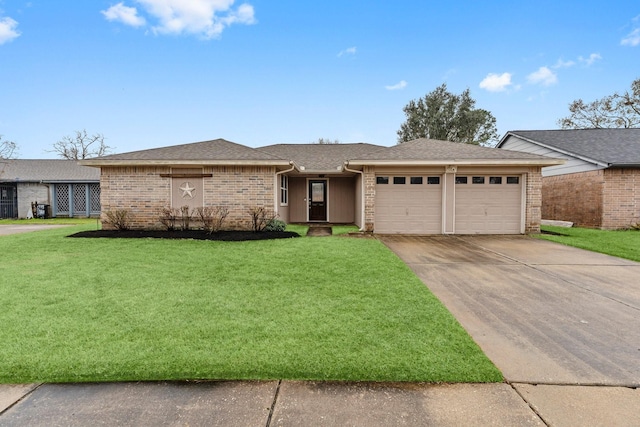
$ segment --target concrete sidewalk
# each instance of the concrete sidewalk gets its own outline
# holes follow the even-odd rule
[[[332,426],[338,425],[361,426],[529,426],[640,426],[640,390],[615,387],[542,386],[523,384],[406,384],[336,383],[282,381],[258,382],[187,382],[16,385],[0,385],[0,426],[80,426],[95,425],[156,426]]]

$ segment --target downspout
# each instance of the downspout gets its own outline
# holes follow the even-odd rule
[[[344,162],[344,170],[349,172],[361,174],[361,220],[362,222],[359,231],[365,231],[365,226],[366,222],[365,215],[365,188],[364,172],[362,171],[350,169],[348,167],[349,162],[348,160]]]
[[[293,161],[290,161],[291,168],[289,169],[278,172],[275,173],[274,200],[274,211],[277,217],[279,214],[279,209],[280,203],[279,199],[280,189],[279,177],[281,174],[290,172],[294,170],[295,166]],[[287,193],[287,198],[289,195]]]

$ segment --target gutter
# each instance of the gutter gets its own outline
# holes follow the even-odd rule
[[[550,166],[564,164],[566,160],[562,159],[549,158],[549,160],[501,159],[449,159],[428,161],[420,160],[355,160],[349,162],[354,165],[393,166],[446,166],[450,165],[467,166]]]
[[[289,165],[292,166],[288,169],[280,171],[275,173],[274,198],[274,211],[277,217],[279,214],[279,208],[280,204],[279,195],[280,191],[279,178],[280,175],[293,171],[295,168],[294,162],[290,160]],[[287,190],[287,203],[289,200],[288,188]]]
[[[362,223],[359,231],[363,232],[365,229],[366,220],[365,217],[365,188],[366,188],[364,179],[364,175],[363,171],[349,169],[349,162],[348,160],[344,162],[343,169],[349,172],[357,173],[361,175],[361,218]]]

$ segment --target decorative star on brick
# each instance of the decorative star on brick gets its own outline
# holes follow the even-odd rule
[[[191,199],[194,197],[195,187],[192,187],[190,183],[186,182],[178,189],[182,191],[182,198],[187,198]]]

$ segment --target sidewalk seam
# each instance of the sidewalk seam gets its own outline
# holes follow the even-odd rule
[[[43,383],[39,383],[30,390],[4,409],[4,410],[0,411],[0,416],[1,416],[7,412],[12,408],[25,399],[41,386],[43,385]]]
[[[546,427],[550,425],[544,418],[520,392],[514,387],[513,383],[509,382],[506,383],[515,391],[515,392],[528,406],[536,415]],[[532,384],[535,385],[537,384]]]
[[[279,395],[280,387],[282,382],[281,378],[278,382],[274,395],[272,404],[271,405],[269,413],[266,424],[266,427],[270,427],[272,418],[277,401]]]

